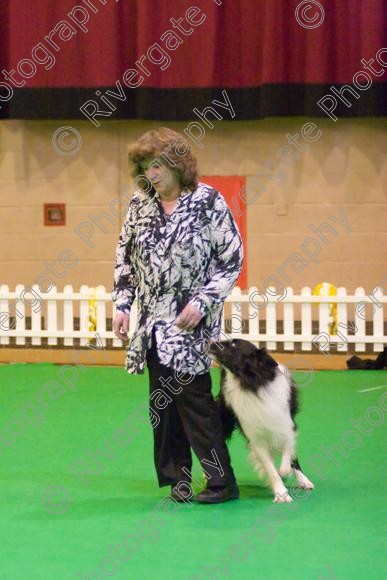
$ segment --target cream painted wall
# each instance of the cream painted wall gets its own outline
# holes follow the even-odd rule
[[[121,220],[108,208],[112,201],[130,189],[126,160],[127,145],[146,130],[164,124],[182,132],[189,123],[129,122],[104,121],[98,129],[88,122],[62,121],[7,121],[0,123],[0,282],[14,287],[17,283],[32,284],[40,273],[51,270],[51,276],[60,290],[66,283],[74,286],[103,284],[111,290],[114,254]],[[370,290],[387,274],[387,199],[387,172],[386,119],[339,120],[335,123],[329,119],[313,119],[322,135],[284,169],[286,179],[281,186],[269,178],[260,181],[266,188],[255,202],[247,206],[247,236],[248,284],[261,287],[270,274],[298,290],[305,285],[313,286],[322,281],[345,286],[351,291],[358,285]],[[226,175],[231,174],[245,175],[251,187],[254,176],[270,158],[279,160],[276,152],[287,143],[285,133],[297,133],[310,119],[293,118],[243,122],[217,122],[212,130],[207,127],[202,149],[194,145],[202,174]],[[66,124],[74,127],[82,134],[82,148],[74,157],[61,156],[54,150],[51,140],[55,129]],[[299,247],[308,238],[313,238],[321,244],[320,263],[308,262],[302,272],[293,272],[290,261],[280,275],[278,271],[292,253],[306,255]],[[44,227],[43,222],[43,202],[61,202],[67,204],[67,223],[65,227]],[[327,221],[338,233],[337,237],[327,234],[328,244],[324,243],[310,227]],[[73,231],[84,222],[83,231],[86,235],[94,227],[90,246]],[[348,220],[351,232],[328,218],[340,219],[339,206]],[[89,215],[96,216],[102,212],[108,213],[101,221],[106,233],[93,224]],[[56,260],[65,249],[74,252],[65,264],[67,269]],[[57,261],[55,265],[44,265],[44,261]],[[298,143],[308,143],[301,138]]]

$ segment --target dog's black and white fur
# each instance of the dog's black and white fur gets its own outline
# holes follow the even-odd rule
[[[281,478],[294,474],[300,487],[313,490],[313,484],[302,471],[295,453],[296,427],[294,418],[298,408],[296,387],[285,374],[285,369],[280,365],[263,349],[259,349],[250,342],[242,339],[236,339],[211,344],[208,355],[221,365],[221,389],[217,400],[221,415],[226,439],[230,438],[234,428],[238,426],[248,441],[250,452],[249,458],[256,471],[263,472],[267,475],[274,494],[274,502],[291,502],[292,500]],[[274,457],[276,452],[281,453],[281,463],[279,472],[275,466]]]

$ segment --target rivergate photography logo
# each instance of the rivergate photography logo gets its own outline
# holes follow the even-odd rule
[[[158,40],[148,47],[136,62],[122,74],[122,83],[130,89],[135,89],[143,84],[146,78],[151,77],[156,67],[162,71],[168,70],[172,62],[171,53],[175,51],[183,44],[187,41],[187,37],[191,37],[197,27],[201,26],[208,16],[197,6],[191,6],[186,11],[183,17],[177,19],[172,17],[168,19],[172,27],[163,32]],[[95,120],[95,116],[106,117],[110,117],[116,109],[115,105],[107,97],[114,98],[120,101],[126,101],[127,97],[119,79],[115,83],[118,93],[109,89],[102,96],[100,90],[96,90],[95,94],[104,104],[104,108],[100,110],[98,101],[91,99],[88,100],[80,106],[80,112],[95,125],[98,127],[99,123]]]
[[[3,76],[7,82],[0,82],[0,90],[4,88],[7,94],[0,94],[0,102],[6,102],[11,100],[14,94],[13,87],[19,88],[25,86],[28,80],[36,76],[39,70],[39,66],[43,66],[46,71],[52,69],[56,63],[55,52],[59,52],[62,46],[60,42],[65,43],[71,40],[81,30],[85,35],[89,30],[85,25],[90,19],[91,13],[95,14],[99,12],[98,8],[88,0],[78,0],[83,2],[91,11],[87,10],[86,7],[79,4],[74,6],[67,15],[68,21],[62,16],[60,21],[44,36],[45,45],[43,41],[38,42],[31,50],[31,58],[24,58],[19,61],[16,66],[8,71],[6,68],[2,69]],[[105,5],[114,5],[121,0],[99,0],[100,4]],[[18,72],[19,78],[14,78]]]

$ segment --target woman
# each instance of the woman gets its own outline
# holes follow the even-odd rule
[[[240,234],[222,195],[206,184],[198,183],[197,162],[183,136],[167,128],[146,132],[134,145],[128,155],[138,190],[133,195],[117,248],[113,296],[117,311],[114,321],[114,333],[122,340],[127,339],[130,309],[137,291],[138,307],[138,321],[128,348],[126,369],[130,373],[143,373],[146,360],[149,373],[150,397],[160,411],[160,420],[154,426],[154,457],[159,486],[172,485],[171,497],[178,501],[188,501],[192,496],[191,484],[192,448],[200,461],[207,480],[207,488],[194,498],[201,503],[217,503],[240,497],[224,439],[216,405],[211,394],[210,359],[206,356],[209,341],[219,338],[224,300],[233,288],[242,267],[243,254]]]

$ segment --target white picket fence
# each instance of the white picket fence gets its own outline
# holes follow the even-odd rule
[[[383,313],[387,300],[380,288],[374,289],[372,295],[367,296],[364,288],[358,288],[353,295],[348,295],[345,288],[338,288],[336,296],[313,296],[310,287],[303,288],[300,295],[294,295],[293,290],[287,287],[287,296],[281,301],[271,288],[265,299],[255,300],[258,290],[252,286],[247,292],[236,287],[226,301],[222,323],[223,331],[234,338],[242,337],[270,350],[317,352],[316,336],[325,333],[319,338],[320,350],[330,348],[330,352],[347,352],[348,348],[357,352],[366,352],[366,345],[371,345],[367,350],[374,352],[382,351],[386,342]],[[112,330],[107,330],[107,321],[114,317],[114,309],[111,299],[111,293],[102,286],[91,288],[84,285],[77,292],[69,284],[60,292],[55,288],[44,294],[36,285],[29,289],[19,284],[12,292],[5,284],[0,289],[0,346],[56,346],[63,347],[85,346],[98,335],[103,346],[122,349],[122,342],[115,337]],[[337,306],[338,334],[330,335],[330,306],[334,302]],[[133,335],[137,317],[137,306],[135,302],[131,312],[129,334]],[[368,304],[360,314],[355,308],[362,300]],[[94,328],[90,327],[90,315],[95,319]]]

